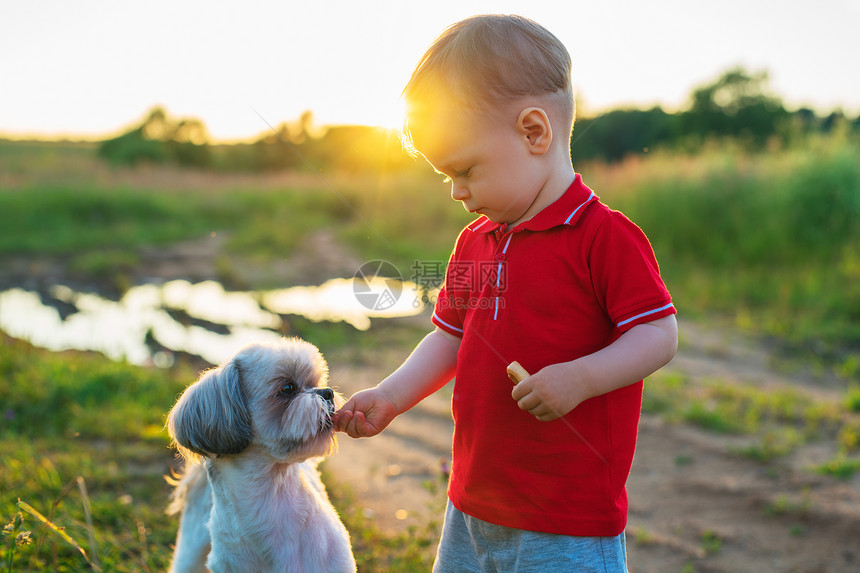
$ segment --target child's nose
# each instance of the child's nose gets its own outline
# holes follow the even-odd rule
[[[468,189],[465,185],[459,184],[455,182],[452,185],[451,195],[454,200],[458,201],[462,201],[470,197]]]

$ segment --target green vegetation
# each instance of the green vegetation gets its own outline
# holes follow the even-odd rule
[[[340,240],[368,259],[391,260],[406,277],[415,259],[446,261],[454,238],[471,216],[453,204],[439,178],[424,173],[305,176],[221,176],[210,173],[144,168],[107,171],[94,156],[82,157],[73,164],[63,161],[63,150],[7,143],[0,145],[0,168],[19,171],[11,185],[0,182],[0,255],[50,255],[70,258],[70,270],[101,276],[119,274],[136,263],[141,247],[164,245],[223,232],[230,236],[226,246],[230,253],[265,263],[288,257],[298,244],[314,230],[333,229]]]
[[[647,110],[635,109],[615,109],[599,115],[578,118],[573,136],[573,158],[580,160],[616,161],[658,149],[669,149],[674,152],[699,153],[714,139],[729,140],[753,152],[774,143],[785,145],[797,138],[815,134],[828,134],[841,127],[848,127],[856,132],[860,127],[860,118],[849,119],[839,111],[820,118],[812,109],[787,110],[777,96],[769,89],[767,71],[752,73],[742,68],[732,68],[715,79],[695,88],[688,97],[687,105],[678,112],[670,113],[658,106]]]
[[[711,530],[706,530],[702,532],[702,537],[701,548],[706,555],[712,555],[718,553],[722,547],[722,539],[717,533]]]
[[[848,392],[846,397],[845,404],[848,409],[853,412],[860,412],[860,387],[854,385],[849,388]]]
[[[168,474],[172,457],[163,427],[165,408],[196,373],[185,363],[168,372],[149,370],[111,362],[99,356],[76,353],[52,353],[36,350],[24,343],[4,338],[0,347],[0,393],[3,397],[4,422],[0,436],[0,455],[4,461],[0,479],[0,515],[4,524],[11,523],[17,535],[30,530],[30,545],[3,543],[1,562],[8,563],[10,571],[77,571],[87,568],[84,555],[56,531],[60,529],[86,552],[87,559],[106,570],[127,571],[135,570],[152,571],[165,569],[170,556],[167,548],[175,536],[176,524],[163,513],[170,488],[162,477]],[[44,526],[30,507],[55,526]],[[85,510],[91,512],[90,526]]]
[[[346,527],[350,532],[358,570],[369,572],[383,571],[402,572],[423,572],[431,570],[442,525],[434,519],[421,526],[413,526],[401,533],[392,535],[381,532],[376,524],[365,516],[361,504],[356,501],[355,494],[343,485],[327,478],[323,465],[323,479],[332,485],[328,489],[332,501],[338,509]],[[426,484],[431,493],[439,500],[445,498],[445,491],[434,484]],[[440,508],[433,508],[435,513],[440,516],[444,516],[444,501]]]
[[[643,411],[659,415],[669,422],[691,424],[709,431],[737,436],[743,444],[733,449],[739,455],[765,463],[788,455],[807,443],[824,443],[836,454],[829,462],[813,470],[844,478],[849,477],[860,468],[860,415],[853,412],[844,404],[815,397],[808,392],[796,388],[774,389],[763,389],[726,380],[707,380],[702,383],[694,383],[678,373],[660,371],[647,380],[643,401]]]
[[[397,134],[392,130],[362,126],[314,126],[312,112],[306,112],[296,121],[282,123],[267,129],[252,143],[238,143],[230,145],[210,145],[206,128],[200,121],[192,118],[174,119],[162,107],[155,107],[147,113],[140,123],[121,135],[101,142],[98,147],[98,155],[114,166],[131,166],[172,165],[206,169],[222,172],[259,172],[283,170],[312,169],[321,165],[338,170],[354,172],[381,171],[410,168],[414,162],[402,148]],[[267,120],[261,117],[261,126],[265,127]]]
[[[860,459],[852,458],[847,457],[845,454],[840,452],[836,457],[816,468],[819,473],[836,477],[842,479],[850,479],[856,472],[860,471]]]
[[[593,170],[591,180],[605,201],[629,215],[650,237],[665,277],[682,314],[701,316],[719,314],[731,318],[739,328],[778,339],[785,354],[838,366],[848,378],[856,378],[860,343],[860,163],[860,147],[855,139],[840,133],[826,138],[814,137],[795,147],[752,154],[728,144],[719,145],[702,154],[691,156],[657,152],[646,160],[632,160],[623,165]]]
[[[199,120],[193,119],[174,120],[168,117],[167,113],[163,108],[157,107],[151,110],[140,125],[117,137],[102,142],[98,150],[99,155],[115,165],[133,165],[141,163],[164,163],[168,162],[197,167],[210,165],[210,150],[207,144],[208,136],[205,126]]]
[[[164,244],[199,235],[211,228],[206,220],[218,213],[208,213],[200,198],[190,197],[179,201],[168,195],[137,190],[82,188],[52,186],[33,189],[28,189],[26,193],[0,193],[0,225],[5,230],[0,239],[0,253],[41,254],[67,254],[110,246],[117,249],[129,249],[148,244]]]

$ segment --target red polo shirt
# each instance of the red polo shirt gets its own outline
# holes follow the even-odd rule
[[[641,402],[642,381],[584,402],[563,418],[543,423],[519,408],[511,396],[512,385],[504,370],[513,359],[533,373],[550,364],[569,361],[604,348],[633,326],[676,313],[669,294],[661,279],[652,248],[642,231],[622,214],[605,206],[578,176],[564,195],[530,220],[509,229],[482,217],[465,228],[458,238],[432,320],[440,328],[461,338],[452,405],[455,427],[449,497],[458,510],[488,522],[521,529],[579,536],[615,536],[624,530],[627,517],[626,480],[633,460]]]

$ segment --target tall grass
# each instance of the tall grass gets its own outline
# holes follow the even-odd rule
[[[826,138],[814,137],[795,147],[749,154],[724,143],[696,156],[682,156],[659,152],[645,159],[635,159],[615,167],[592,166],[596,191],[612,206],[621,209],[645,230],[652,242],[664,274],[682,313],[702,316],[717,313],[733,318],[736,325],[786,341],[786,349],[840,364],[855,363],[860,350],[860,148],[857,141],[840,134]]]
[[[809,138],[802,147],[750,154],[725,144],[695,156],[681,156],[660,152],[645,160],[618,167],[626,177],[616,179],[602,189],[603,194],[621,206],[647,228],[655,246],[682,263],[716,269],[765,266],[772,267],[802,265],[812,261],[832,262],[841,258],[843,247],[856,245],[860,237],[860,149],[857,142],[844,137]]]
[[[136,247],[147,244],[163,244],[195,236],[206,231],[207,225],[205,216],[213,214],[202,206],[199,197],[190,197],[182,200],[156,193],[118,189],[112,191],[52,186],[20,192],[0,194],[0,224],[4,231],[0,237],[0,253],[45,254],[61,254],[102,247],[109,245],[115,248]]]
[[[76,162],[63,162],[63,149],[0,145],[0,255],[57,255],[71,258],[76,269],[96,268],[133,266],[140,247],[166,244],[225,231],[229,237],[227,248],[234,254],[263,262],[287,258],[303,240],[319,229],[331,230],[356,253],[364,258],[390,260],[405,274],[417,259],[446,261],[457,232],[471,217],[452,201],[440,178],[417,163],[411,172],[351,174],[331,173],[221,174],[172,168],[108,169],[93,157],[79,156],[80,149],[70,148]]]

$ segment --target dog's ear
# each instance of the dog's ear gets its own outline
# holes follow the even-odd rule
[[[206,372],[182,394],[168,416],[167,423],[169,433],[184,455],[183,449],[206,457],[240,453],[249,445],[253,437],[252,419],[240,378],[240,369],[234,360],[226,365]]]

